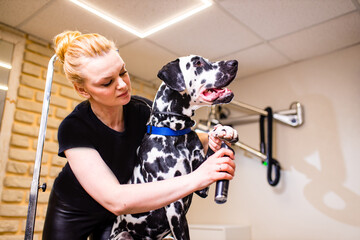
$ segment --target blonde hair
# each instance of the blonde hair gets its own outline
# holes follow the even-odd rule
[[[116,50],[114,42],[109,40],[103,36],[99,34],[94,33],[90,34],[83,34],[77,31],[66,31],[61,33],[54,37],[55,49],[56,54],[58,58],[63,64],[64,71],[67,78],[69,80],[74,84],[83,84],[84,79],[81,75],[80,68],[84,62],[84,58],[90,58],[99,56],[103,56],[111,50]]]

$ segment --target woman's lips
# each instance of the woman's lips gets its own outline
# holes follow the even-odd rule
[[[117,98],[127,97],[126,96],[128,95],[129,91],[127,89],[127,91],[117,96]]]

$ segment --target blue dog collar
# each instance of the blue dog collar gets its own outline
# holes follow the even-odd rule
[[[191,128],[187,128],[182,130],[178,130],[176,131],[166,127],[157,127],[149,125],[147,125],[147,132],[148,134],[152,134],[168,136],[179,136],[187,134],[192,131]]]

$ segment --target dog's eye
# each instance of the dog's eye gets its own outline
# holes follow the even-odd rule
[[[202,67],[203,65],[201,61],[199,60],[195,62],[195,67]]]

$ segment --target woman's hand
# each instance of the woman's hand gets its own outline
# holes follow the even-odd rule
[[[199,184],[196,190],[200,190],[219,180],[229,180],[233,179],[235,172],[235,168],[234,155],[233,151],[229,149],[222,148],[217,151],[212,155],[201,165],[195,171],[191,173],[195,178],[195,182]]]

